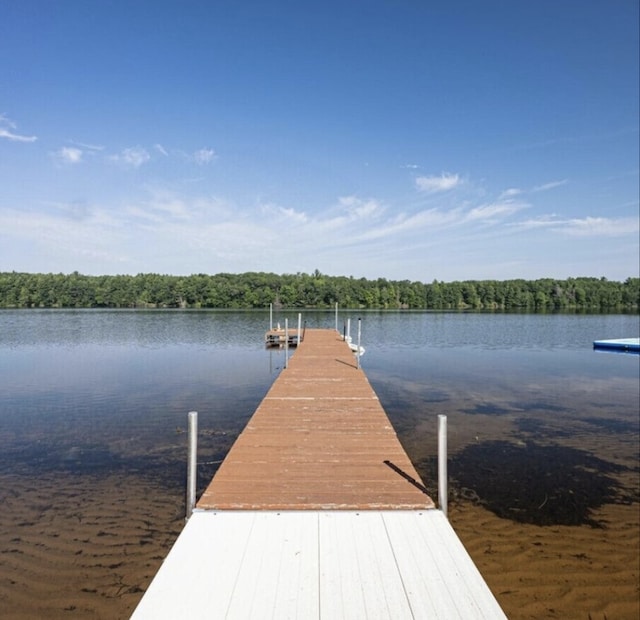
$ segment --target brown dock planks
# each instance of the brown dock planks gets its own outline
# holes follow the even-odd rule
[[[306,330],[304,341],[300,344],[235,443],[196,506],[200,509],[294,510],[422,509],[434,507],[363,371],[358,369],[354,355],[335,330]]]

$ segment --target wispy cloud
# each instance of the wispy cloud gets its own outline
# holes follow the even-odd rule
[[[10,141],[28,143],[37,141],[37,136],[27,136],[16,134],[12,132],[6,128],[0,127],[0,138],[4,138],[10,140]]]
[[[424,237],[436,231],[442,231],[463,221],[463,214],[461,209],[444,210],[438,209],[425,209],[412,214],[406,213],[401,213],[390,218],[384,219],[367,228],[360,231],[355,231],[354,237],[361,241],[369,241],[387,239],[395,239],[400,240],[406,236],[420,236]]]
[[[637,235],[640,229],[640,221],[636,218],[619,218],[591,217],[562,219],[554,215],[546,215],[513,224],[517,228],[528,230],[535,229],[547,229],[551,232],[576,237],[616,237],[630,235]]]
[[[415,183],[418,190],[427,193],[436,193],[448,191],[462,184],[462,181],[458,174],[443,173],[439,176],[422,176],[416,178]]]
[[[563,185],[567,184],[568,179],[562,179],[564,180],[555,181],[547,183],[537,186],[533,187],[531,191],[534,192],[538,192],[547,191]]]
[[[106,148],[104,146],[87,143],[82,142],[73,140],[68,141],[74,145],[83,149],[90,151],[102,151]]]
[[[363,200],[356,196],[339,197],[339,205],[349,214],[352,219],[367,219],[379,215],[384,211],[384,207],[377,201],[372,199]]]
[[[37,136],[28,136],[14,133],[18,126],[4,115],[0,113],[0,138],[4,138],[10,141],[15,142],[29,143],[37,141]]]
[[[158,142],[153,148],[164,157],[175,157],[189,163],[203,166],[211,163],[218,159],[218,155],[214,149],[205,147],[194,151],[188,151],[178,148],[172,149],[168,149]]]
[[[602,217],[587,217],[580,219],[571,219],[566,221],[563,232],[571,236],[588,237],[596,237],[600,236],[609,237],[615,237],[629,234],[633,234],[637,235],[640,227],[638,218],[620,218],[614,219]]]
[[[82,162],[83,156],[83,152],[81,149],[74,147],[62,147],[57,151],[52,154],[55,159],[59,162],[65,164],[77,164]]]
[[[216,196],[190,193],[193,189],[169,184],[164,187],[143,187],[147,194],[121,202],[100,203],[77,200],[61,206],[48,204],[43,207],[0,209],[0,238],[17,246],[25,240],[43,250],[38,254],[58,256],[72,270],[83,257],[94,262],[100,272],[118,271],[124,263],[129,272],[150,271],[170,272],[199,270],[204,263],[222,271],[265,270],[285,273],[318,267],[327,272],[344,273],[380,269],[393,263],[398,274],[419,278],[430,277],[424,270],[426,256],[435,263],[447,252],[456,258],[460,274],[489,273],[493,265],[506,264],[521,250],[526,254],[529,248],[545,243],[545,256],[555,256],[582,245],[581,238],[638,236],[638,218],[577,217],[563,218],[553,214],[525,219],[523,213],[534,207],[523,198],[531,192],[510,187],[487,200],[485,192],[465,192],[466,196],[436,194],[423,204],[387,201],[355,194],[338,196],[319,210],[273,201],[236,202]],[[287,230],[287,243],[273,243],[275,233]],[[512,276],[527,265],[516,261],[509,269]],[[181,246],[179,257],[163,248]],[[187,157],[184,152],[170,151],[170,156]]]
[[[76,204],[53,205],[53,211],[0,210],[0,230],[10,232],[10,238],[33,244],[47,253],[49,260],[70,261],[69,264],[86,264],[87,259],[112,265],[124,263],[129,252],[126,245],[128,231],[122,227],[119,219],[111,216],[107,210],[98,207],[94,209]]]
[[[114,154],[106,154],[105,159],[126,168],[138,169],[153,159],[153,154],[157,158],[158,154],[164,158],[177,157],[187,162],[201,166],[207,165],[217,159],[217,154],[213,149],[203,148],[190,153],[179,149],[169,150],[159,143],[155,143],[152,147],[147,148],[143,146],[127,147]],[[99,151],[103,151],[106,147],[74,141],[70,141],[72,146],[62,147],[51,154],[57,162],[67,164],[76,164],[84,160],[85,156],[92,155]],[[1,122],[4,117],[0,117]]]
[[[145,148],[139,147],[130,147],[122,150],[119,154],[110,156],[110,159],[115,162],[133,168],[138,168],[149,161],[151,157],[149,153]]]
[[[523,193],[521,189],[515,188],[510,188],[506,190],[505,190],[501,193],[499,198],[502,199],[506,199],[511,198],[515,196],[517,196]]]
[[[466,216],[467,221],[477,220],[492,221],[500,220],[526,208],[530,206],[528,203],[511,200],[504,200],[493,203],[480,205],[469,210]]]
[[[202,212],[193,221],[162,218],[155,222],[134,222],[119,211],[116,221],[109,221],[113,206],[104,205],[81,221],[16,209],[12,217],[0,209],[0,238],[5,247],[27,243],[56,263],[56,270],[68,272],[79,269],[87,273],[129,273],[150,272],[179,274],[257,271],[280,273],[310,272],[317,267],[324,273],[427,281],[461,279],[500,279],[516,277],[547,277],[555,275],[554,264],[561,271],[559,276],[602,273],[597,267],[603,259],[595,257],[592,265],[571,267],[562,275],[576,242],[558,235],[544,235],[548,258],[541,264],[539,257],[529,259],[521,238],[494,233],[490,236],[450,234],[428,216],[441,217],[446,213],[420,213],[397,222],[398,228],[387,233],[394,218],[358,233],[358,229],[345,223],[326,237],[318,231],[318,225],[328,220],[326,216],[310,217],[306,222],[290,223],[296,234],[289,235],[286,243],[273,243],[273,236],[263,234],[272,221],[259,216],[259,208],[236,205],[227,217],[206,218]],[[450,270],[444,278],[436,269],[443,261]],[[615,278],[622,279],[635,274],[632,267]],[[161,248],[180,246],[181,252],[165,252]],[[45,269],[36,262],[27,270],[36,272]],[[478,227],[468,222],[465,230],[472,234]],[[522,252],[514,259],[514,247],[522,247]],[[384,271],[393,266],[396,271]]]
[[[203,148],[198,150],[193,153],[193,159],[197,164],[202,165],[207,164],[211,162],[216,158],[216,154],[214,149]]]
[[[186,222],[193,220],[199,212],[208,210],[203,207],[203,200],[190,200],[171,192],[160,189],[151,189],[149,198],[142,202],[128,205],[125,212],[125,217],[132,217],[139,222],[150,222],[169,225],[173,222],[179,221]]]
[[[305,212],[296,210],[296,209],[290,207],[286,208],[272,203],[261,205],[261,212],[268,217],[274,217],[280,222],[284,222],[288,224],[303,224],[307,222],[309,218]]]

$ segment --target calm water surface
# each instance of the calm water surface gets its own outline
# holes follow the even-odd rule
[[[638,501],[639,355],[594,352],[592,340],[638,336],[640,328],[638,315],[532,315],[456,313],[364,313],[339,314],[339,330],[348,316],[354,336],[361,317],[364,368],[410,456],[429,486],[434,476],[436,416],[442,413],[449,415],[452,492],[482,503],[500,516],[542,524],[590,522],[592,509],[608,502]],[[201,489],[282,368],[284,352],[263,349],[263,334],[269,323],[268,312],[150,311],[5,311],[0,312],[0,472],[32,475],[44,470],[67,474],[128,472],[155,478],[173,489],[184,483],[186,413],[191,410],[199,411]],[[334,312],[305,312],[303,318],[309,327],[335,327]],[[281,323],[297,324],[297,312],[275,316]],[[528,498],[520,494],[523,479],[528,479]]]

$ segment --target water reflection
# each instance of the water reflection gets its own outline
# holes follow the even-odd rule
[[[361,363],[412,460],[424,464],[427,487],[432,479],[428,464],[435,455],[436,415],[448,414],[454,484],[478,497],[500,516],[543,522],[588,522],[593,505],[631,495],[608,480],[631,473],[638,454],[638,357],[595,355],[590,346],[595,338],[635,335],[637,316],[500,315],[441,313],[351,313],[353,334],[357,317],[361,316],[366,354]],[[284,351],[263,348],[262,338],[268,324],[267,312],[99,311],[0,311],[0,435],[4,448],[0,461],[0,472],[123,473],[153,476],[172,487],[184,476],[186,413],[191,410],[200,411],[201,449],[200,487],[206,483],[283,366]],[[525,471],[539,473],[532,502],[503,495],[519,491],[518,475]],[[330,312],[305,312],[308,327],[335,327],[335,315]],[[556,486],[564,468],[572,489]],[[571,518],[557,508],[560,503],[574,506]],[[581,470],[591,473],[592,493],[581,476]],[[286,314],[291,325],[298,323],[296,311]],[[576,504],[574,494],[588,496]],[[550,499],[538,510],[546,494]]]

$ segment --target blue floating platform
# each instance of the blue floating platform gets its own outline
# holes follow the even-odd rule
[[[625,338],[623,339],[597,340],[593,342],[594,349],[628,352],[640,353],[640,338]]]

